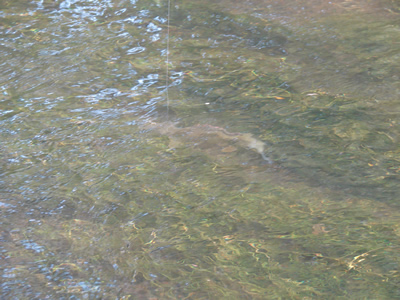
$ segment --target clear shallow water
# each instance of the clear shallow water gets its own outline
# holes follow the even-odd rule
[[[1,98],[0,105],[1,170],[0,179],[2,297],[20,299],[49,298],[72,299],[150,299],[238,299],[357,298],[392,299],[398,297],[399,200],[398,103],[398,5],[395,1],[365,2],[337,1],[329,5],[322,1],[298,1],[291,5],[273,2],[197,4],[188,2],[173,5],[170,32],[170,104],[165,101],[166,3],[142,1],[34,1],[27,5],[21,1],[3,2],[1,6],[0,65]],[[269,163],[261,157],[260,150],[274,163]]]

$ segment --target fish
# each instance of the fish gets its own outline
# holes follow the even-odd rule
[[[222,127],[206,124],[199,124],[187,127],[178,127],[176,123],[170,121],[164,122],[158,122],[148,121],[144,126],[144,128],[157,131],[157,132],[170,138],[170,146],[175,147],[187,143],[194,145],[200,148],[208,148],[213,147],[209,144],[213,144],[212,137],[217,138],[217,144],[218,140],[222,142],[229,142],[244,148],[252,150],[258,153],[267,163],[272,164],[273,162],[270,158],[265,155],[266,143],[256,138],[253,134],[249,133],[230,132]],[[227,150],[221,152],[232,152]],[[208,144],[207,141],[211,141]]]

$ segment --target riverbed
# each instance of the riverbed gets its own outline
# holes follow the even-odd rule
[[[399,143],[400,5],[398,1],[316,1],[171,1],[169,18],[167,1],[131,0],[0,1],[0,219],[1,299],[399,299],[400,195],[399,186],[400,158]]]

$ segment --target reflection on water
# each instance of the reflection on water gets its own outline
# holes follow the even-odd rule
[[[166,19],[167,3],[147,0],[113,1],[1,1],[0,42],[0,152],[1,297],[9,299],[39,299],[47,297],[64,299],[190,299],[341,298],[351,294],[358,299],[398,299],[399,197],[398,184],[400,166],[398,113],[399,34],[397,23],[400,7],[395,1],[246,1],[202,3],[186,2],[174,3],[170,23],[170,103],[168,107],[165,98]]]
[[[399,38],[396,22],[399,12],[399,6],[398,1],[338,0],[332,1],[314,0],[276,1],[251,0],[247,1],[237,1],[236,6],[227,9],[235,13],[240,13],[244,11],[264,21],[276,20],[287,28],[291,30],[290,40],[293,44],[288,52],[285,75],[299,91],[321,88],[335,94],[339,92],[349,94],[353,97],[363,97],[367,100],[375,99],[392,101],[397,98],[400,92],[398,82],[399,66],[398,47],[392,42]]]

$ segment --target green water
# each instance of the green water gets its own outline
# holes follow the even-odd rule
[[[400,235],[399,176],[400,169],[399,132],[400,5],[398,1],[219,1],[199,3],[194,1],[172,2],[170,24],[169,102],[166,98],[166,73],[167,3],[163,1],[118,0],[45,1],[0,1],[0,237],[1,299],[231,299],[395,299],[400,297],[399,260]]]

